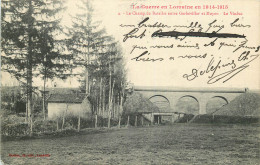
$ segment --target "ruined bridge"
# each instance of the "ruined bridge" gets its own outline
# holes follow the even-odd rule
[[[225,106],[227,104],[235,98],[243,93],[247,92],[248,89],[246,88],[239,89],[235,88],[184,88],[162,87],[151,87],[134,86],[134,91],[141,93],[144,97],[148,99],[156,105],[157,105],[162,113],[171,113],[176,112],[176,105],[182,98],[186,98],[186,97],[190,98],[194,100],[198,103],[199,107],[199,111],[198,114],[206,114],[211,112],[207,112],[207,105],[210,100],[216,98],[223,100],[225,102]]]

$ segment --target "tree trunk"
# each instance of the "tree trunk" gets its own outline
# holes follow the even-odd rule
[[[118,93],[117,102],[116,106],[117,104],[116,109],[116,117],[119,118],[119,114],[120,104],[120,93]]]
[[[65,113],[63,116],[62,127],[62,131],[64,129],[65,119]]]
[[[110,112],[107,113],[109,113],[108,116],[108,128],[110,128],[110,115],[111,117]]]
[[[44,80],[43,93],[43,112],[44,120],[46,120],[45,107],[45,96],[46,98],[45,94],[45,89],[46,91],[45,87],[46,89],[45,85],[46,87],[46,76],[45,74],[44,76]],[[44,73],[46,74],[46,72]],[[45,67],[45,69],[46,69],[46,68]]]
[[[108,128],[110,128],[110,124],[111,114],[112,105],[113,97],[113,93],[114,83],[113,81],[113,85],[111,88],[112,83],[111,85],[112,78],[111,75],[112,77],[111,71],[110,69],[110,80],[109,84],[110,82],[109,89],[109,100],[108,103],[109,103],[108,107],[109,105],[108,110]]]
[[[31,116],[30,121],[30,136],[34,135],[33,134],[33,118]]]
[[[112,118],[115,118],[115,107],[116,109],[115,102],[115,97],[113,100],[113,105],[112,103],[113,107],[112,105],[113,109],[113,111],[112,109],[113,113]]]
[[[32,84],[32,79],[28,77],[27,80],[29,85],[28,89],[29,87],[28,100],[28,115],[29,119],[28,117],[30,124],[32,124],[33,118],[33,113],[32,98],[32,88],[31,90]],[[29,74],[31,78],[32,73],[31,75],[32,72],[29,73]]]
[[[129,120],[130,120],[128,115],[127,122],[127,128],[129,125]]]
[[[103,90],[103,96],[102,100],[103,104],[102,102],[103,105],[102,110],[102,115],[104,118],[105,112],[105,107],[106,109],[105,99],[106,95],[105,91],[106,93],[105,87],[104,85]]]
[[[120,110],[119,114],[121,114],[123,111],[123,105],[124,91],[124,87],[122,82],[121,81],[122,92],[121,90],[120,103],[120,107],[119,112]]]
[[[110,74],[109,83],[109,92],[108,105],[108,110],[109,112],[108,113],[110,117],[111,107],[111,98],[112,94],[111,96],[112,90],[111,92],[112,86],[111,88],[112,84],[112,75],[110,67],[110,64],[109,67],[110,71],[109,76]]]
[[[96,91],[95,94],[96,103],[95,112],[96,116],[99,112],[99,98],[96,94]]]
[[[112,107],[113,103],[112,105],[113,101],[113,93],[115,81],[114,79],[112,86],[113,87],[109,90],[111,90],[110,94],[109,107],[109,113],[111,117]]]
[[[97,115],[95,115],[95,128],[97,128]]]
[[[28,113],[30,124],[32,125],[33,117],[32,97],[32,53],[33,55],[32,48],[33,50],[32,35],[33,23],[31,20],[30,23],[28,25],[28,39],[29,37],[28,44],[28,49],[27,66],[27,79],[28,101]],[[29,1],[29,7],[28,12],[30,16],[32,16],[33,10],[32,5],[32,1]],[[32,126],[31,127],[32,130]]]
[[[59,119],[57,117],[57,132],[59,129]]]
[[[153,125],[153,114],[151,114],[151,125]]]
[[[102,107],[102,78],[101,76],[100,83],[100,89],[99,102],[99,115],[101,115]]]
[[[137,127],[137,115],[135,118],[135,127]]]
[[[121,116],[119,116],[118,120],[119,118],[118,127],[119,129],[121,126]]]
[[[80,130],[80,116],[79,114],[78,121],[78,133]]]
[[[90,39],[88,34],[88,38],[87,41],[88,39],[87,43],[88,41],[87,52],[87,60],[86,75],[86,92],[88,95],[90,90],[89,79],[89,72],[88,68],[89,70],[88,66],[89,68],[90,56]]]
[[[26,116],[25,121],[28,122],[28,93],[27,91],[26,104]]]
[[[26,115],[25,122],[28,122],[28,93],[29,95],[28,88],[28,80],[26,83]],[[28,61],[28,60],[27,59],[27,61]]]

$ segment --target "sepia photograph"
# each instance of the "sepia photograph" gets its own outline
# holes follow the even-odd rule
[[[108,0],[1,0],[1,67],[0,156],[0,165],[66,165],[79,164],[144,165],[148,164],[177,165],[257,165],[260,161],[260,29],[260,0]]]

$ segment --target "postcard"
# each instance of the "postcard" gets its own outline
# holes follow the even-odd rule
[[[255,164],[259,163],[260,72],[260,1],[254,0],[101,0],[1,0],[1,153],[1,164],[8,164]]]

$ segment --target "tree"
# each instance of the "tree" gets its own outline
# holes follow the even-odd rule
[[[82,78],[82,87],[84,87],[86,92],[89,96],[90,100],[92,104],[92,112],[96,114],[104,113],[106,105],[108,105],[109,113],[110,115],[112,104],[116,103],[115,102],[115,98],[117,98],[118,92],[114,91],[115,90],[121,89],[120,85],[124,84],[125,80],[124,63],[123,64],[122,52],[118,44],[112,36],[107,35],[105,29],[100,27],[100,22],[94,22],[93,15],[94,10],[89,0],[80,0],[81,4],[77,6],[81,12],[74,17],[73,18],[73,24],[71,28],[68,28],[68,34],[67,45],[69,49],[72,53],[73,59],[73,63],[76,68],[81,68],[82,72],[79,74]]]
[[[27,95],[28,115],[31,122],[32,120],[33,110],[32,106],[33,78],[43,73],[42,66],[45,66],[44,72],[45,76],[51,77],[50,70],[45,68],[52,68],[52,71],[60,70],[61,65],[57,63],[57,59],[62,58],[58,49],[58,41],[54,39],[54,35],[57,35],[61,29],[59,25],[60,19],[55,17],[63,9],[61,0],[3,0],[1,6],[2,36],[1,45],[2,43],[2,70],[8,72],[25,85],[27,90]],[[48,61],[43,62],[45,58]]]
[[[103,28],[99,29],[100,22],[93,22],[92,16],[93,14],[93,9],[91,4],[89,0],[80,0],[81,4],[77,6],[80,12],[80,13],[73,17],[73,23],[72,28],[68,28],[68,32],[67,35],[70,39],[67,39],[67,45],[69,49],[73,54],[74,65],[78,68],[84,69],[84,76],[81,75],[81,77],[84,77],[83,83],[86,87],[85,86],[86,93],[89,93],[90,82],[89,78],[91,77],[90,73],[93,73],[97,66],[96,56],[100,50],[105,48],[105,43],[110,41],[113,39],[109,36],[105,35],[105,31]]]

